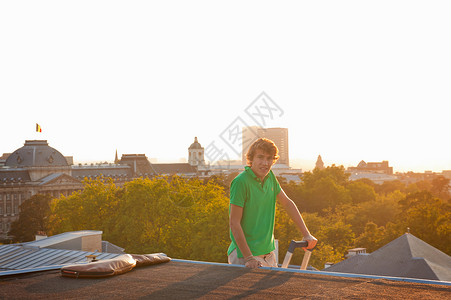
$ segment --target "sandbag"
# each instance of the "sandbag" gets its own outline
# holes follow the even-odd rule
[[[112,259],[101,260],[85,264],[77,264],[65,266],[61,268],[61,275],[66,277],[81,278],[94,278],[107,277],[122,274],[127,272],[133,269],[136,265],[136,261],[130,254],[125,254]]]
[[[136,267],[146,266],[168,262],[172,259],[161,253],[155,253],[153,254],[129,254],[133,257],[132,258],[136,260]]]

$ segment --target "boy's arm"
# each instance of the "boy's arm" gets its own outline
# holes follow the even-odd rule
[[[282,206],[298,228],[301,232],[303,236],[303,239],[307,241],[308,245],[307,249],[312,249],[316,246],[317,240],[314,236],[311,235],[297,207],[293,201],[288,197],[282,189],[277,196],[277,199]]]
[[[243,212],[243,208],[237,205],[231,204],[229,223],[233,236],[238,247],[243,255],[244,258],[252,257],[252,253],[247,243],[243,230],[241,226],[241,220]],[[254,259],[251,259],[245,263],[245,267],[256,268],[262,265],[260,262]]]

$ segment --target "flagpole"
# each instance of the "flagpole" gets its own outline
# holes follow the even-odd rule
[[[37,123],[35,123],[35,140],[42,140],[42,127]]]

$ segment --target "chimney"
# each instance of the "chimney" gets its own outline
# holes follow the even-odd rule
[[[91,255],[86,255],[86,258],[88,263],[98,261],[97,259],[97,255],[93,254],[89,254]],[[98,251],[94,252],[97,253],[97,252]]]
[[[326,262],[324,267],[325,269],[330,267],[335,264],[332,262]]]
[[[40,240],[47,238],[47,236],[45,232],[43,231],[38,231],[35,236],[35,240],[37,241]]]
[[[353,256],[358,255],[366,254],[366,248],[353,248],[348,250],[348,254],[344,255],[348,258]]]

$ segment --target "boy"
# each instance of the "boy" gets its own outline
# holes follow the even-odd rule
[[[311,235],[299,211],[294,203],[281,188],[275,176],[271,170],[272,165],[279,159],[277,146],[270,139],[260,138],[251,145],[246,155],[248,167],[231,182],[230,197],[230,212],[229,219],[231,243],[228,249],[228,263],[233,264],[242,264],[250,268],[257,268],[262,266],[271,267],[277,267],[275,255],[274,230],[276,198],[303,234],[303,239],[309,243],[307,249],[314,248],[318,240]]]

